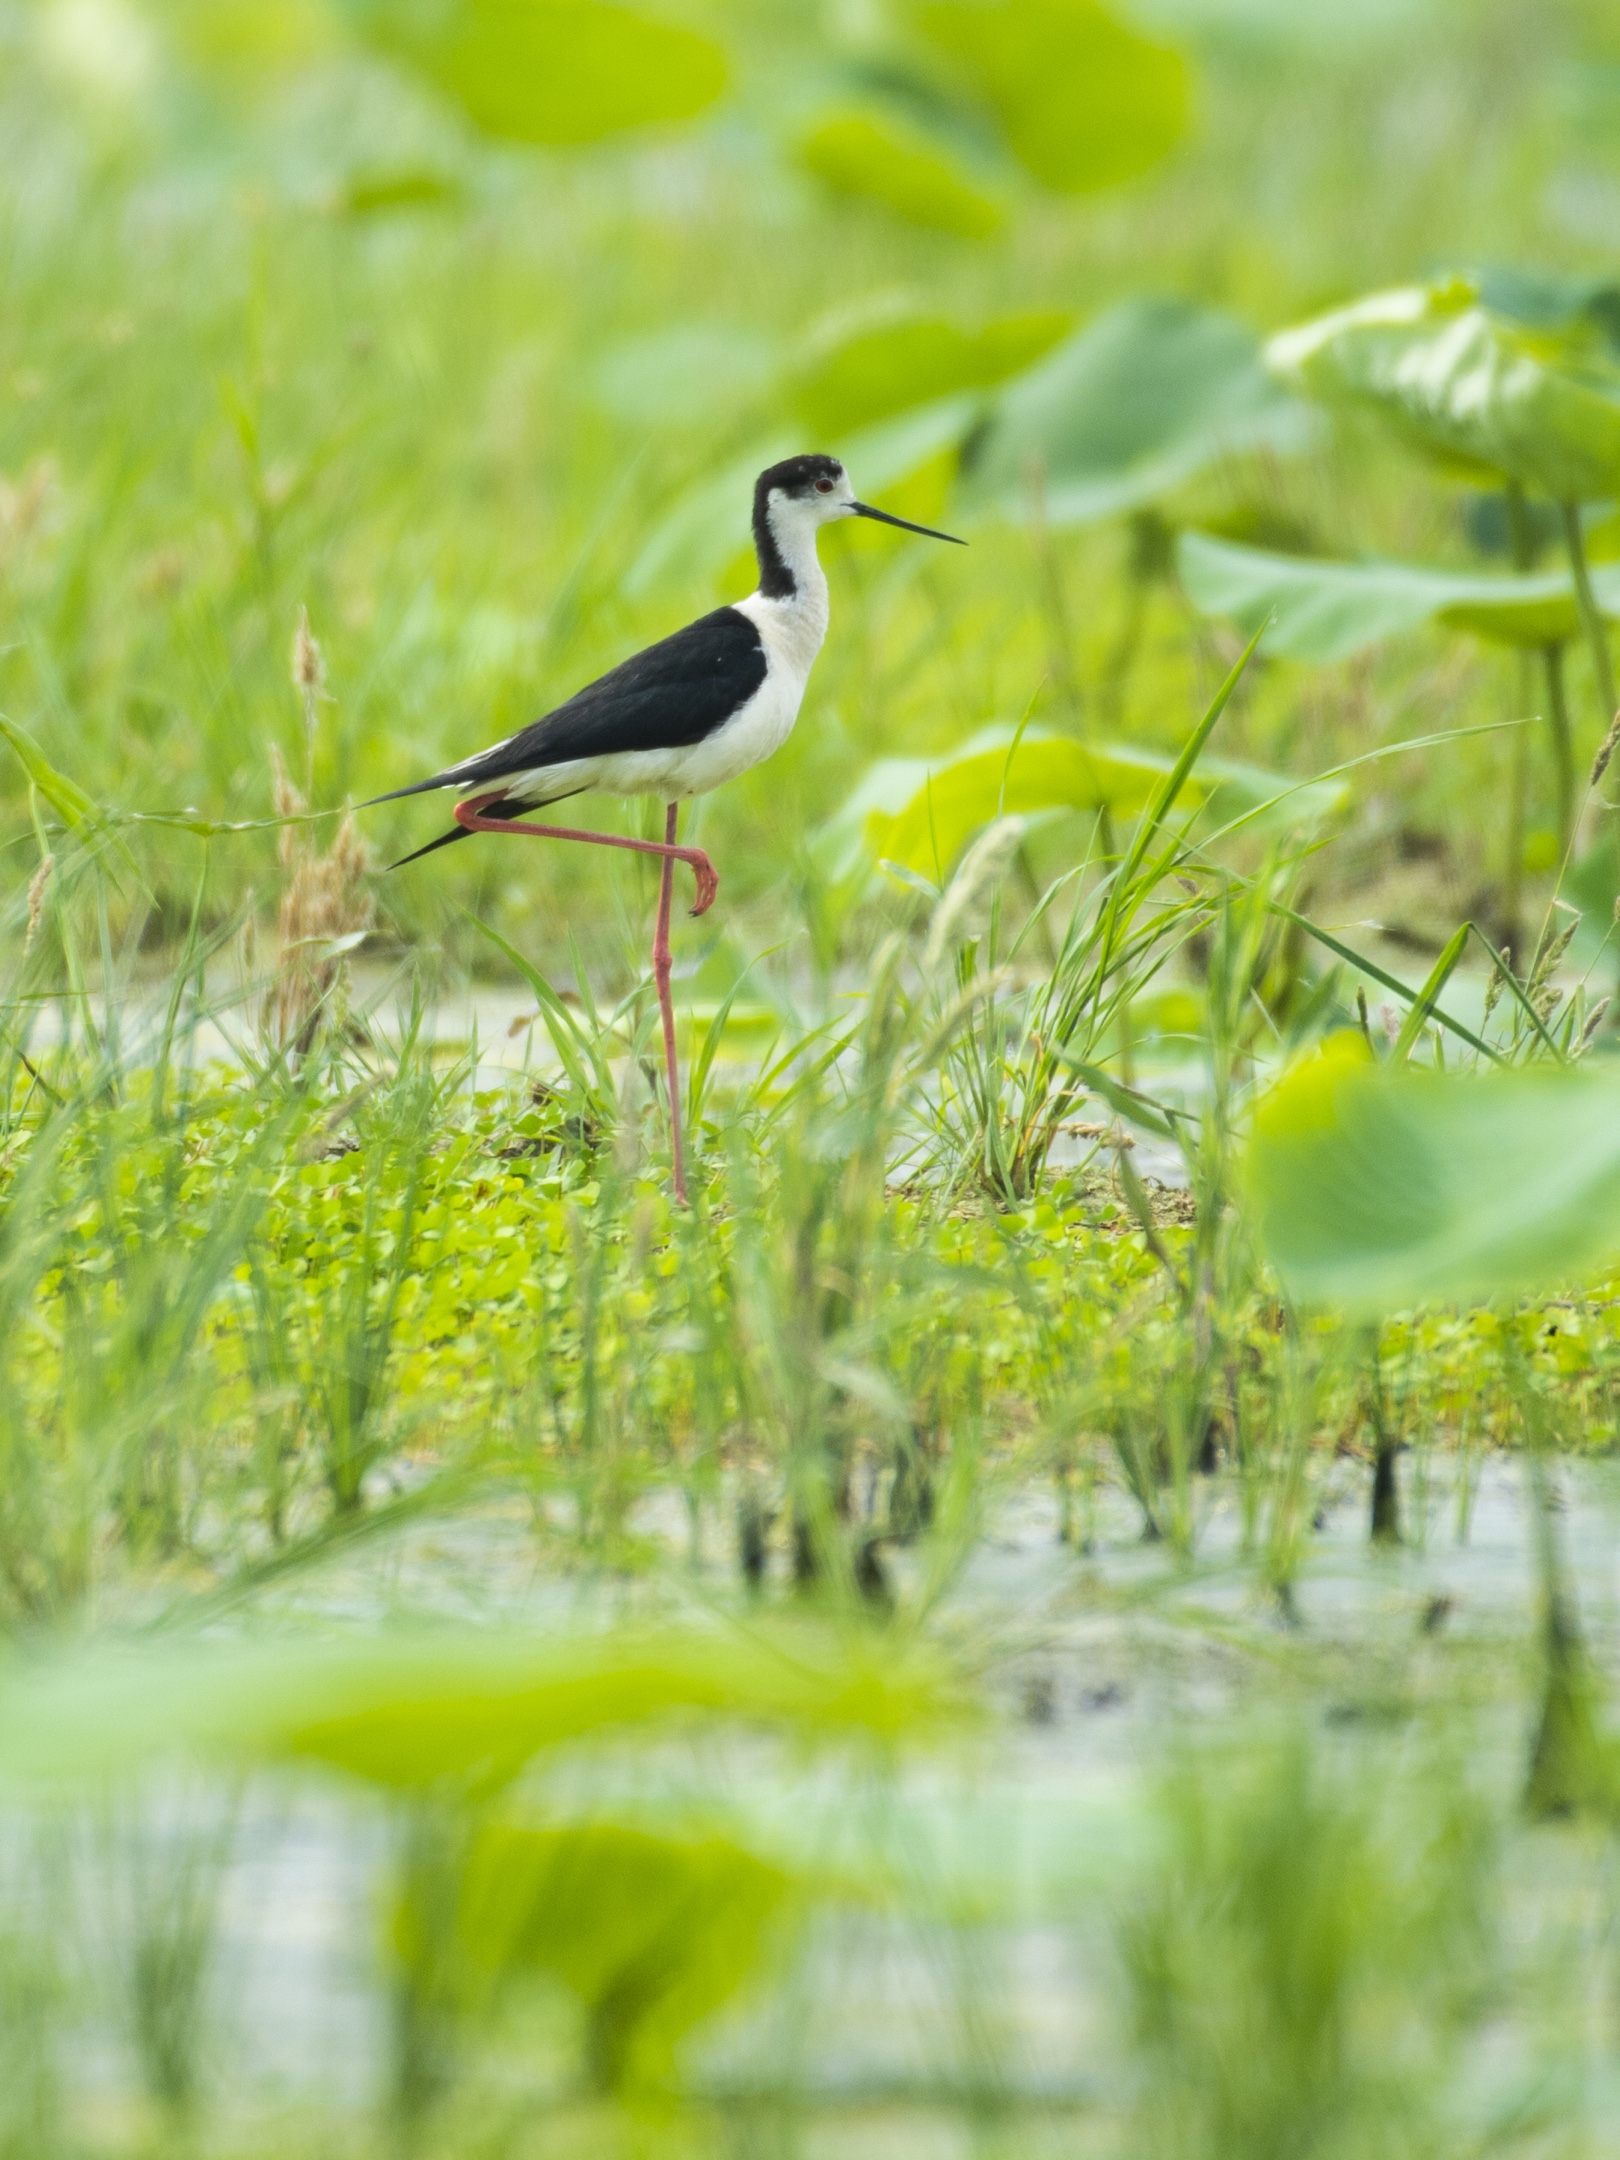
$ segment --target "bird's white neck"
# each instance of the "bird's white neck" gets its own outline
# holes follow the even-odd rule
[[[750,598],[749,613],[766,611],[782,626],[784,637],[807,646],[805,669],[824,639],[829,619],[829,588],[816,551],[819,521],[802,505],[779,498],[771,504],[763,531],[755,528],[760,570],[760,586]]]

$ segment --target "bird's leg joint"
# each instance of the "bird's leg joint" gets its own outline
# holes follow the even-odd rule
[[[719,878],[707,854],[699,849],[575,829],[551,827],[525,821],[482,816],[483,806],[499,800],[503,791],[496,789],[458,803],[453,810],[456,822],[469,832],[516,834],[607,846],[684,862],[692,870],[696,886],[695,903],[690,912],[695,918],[704,914],[713,903],[718,891]]]

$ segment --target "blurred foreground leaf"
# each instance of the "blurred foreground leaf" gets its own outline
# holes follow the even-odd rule
[[[733,1997],[753,1974],[796,1903],[794,1877],[721,1835],[675,1837],[607,1821],[550,1828],[495,1822],[477,1832],[463,1872],[456,1925],[467,1968],[494,1983],[524,1973],[545,1973],[561,1981],[586,2010],[586,2068],[597,2090],[612,2091],[666,2082],[673,2073],[675,2047],[698,2023]],[[396,1933],[408,1956],[414,1914],[406,1903]]]
[[[1292,1297],[1370,1317],[1426,1301],[1478,1301],[1573,1281],[1620,1246],[1620,1080],[1590,1072],[1508,1070],[1482,1075],[1454,1075],[1374,1064],[1358,1037],[1345,1032],[1286,1076],[1257,1110],[1248,1161],[1248,1187],[1260,1238]]]
[[[1265,357],[1279,380],[1323,401],[1374,408],[1413,445],[1472,478],[1507,477],[1562,502],[1590,501],[1620,491],[1620,371],[1598,324],[1556,332],[1514,319],[1482,304],[1474,281],[1454,279],[1378,293],[1272,338]]]
[[[973,498],[1016,515],[1028,514],[1033,476],[1040,476],[1048,516],[1055,525],[1083,525],[1153,503],[1222,457],[1262,446],[1281,453],[1299,450],[1309,438],[1310,416],[1267,377],[1253,333],[1235,319],[1176,299],[1143,297],[1126,301],[1088,324],[1002,392],[984,440],[975,448],[966,477]]]
[[[1182,535],[1178,551],[1179,572],[1188,597],[1204,614],[1230,618],[1248,635],[1267,624],[1266,651],[1313,664],[1339,661],[1384,638],[1436,622],[1496,643],[1532,649],[1575,637],[1581,624],[1572,580],[1567,573],[1529,577],[1487,576],[1388,562],[1338,562],[1272,553],[1193,532]],[[1620,620],[1620,564],[1595,567],[1592,583],[1601,611]]]
[[[33,1779],[125,1773],[179,1751],[199,1751],[229,1761],[306,1758],[385,1786],[414,1788],[451,1780],[505,1781],[537,1753],[593,1733],[691,1715],[757,1723],[807,1737],[861,1734],[889,1740],[926,1729],[949,1714],[942,1674],[894,1647],[803,1635],[777,1641],[671,1630],[657,1637],[498,1638],[473,1630],[401,1631],[363,1641],[287,1637],[238,1643],[156,1640],[13,1661],[0,1669],[0,1774]]]
[[[1012,153],[1038,181],[1063,193],[1087,193],[1129,181],[1158,164],[1184,136],[1191,116],[1189,70],[1179,51],[1141,36],[1093,0],[912,0],[909,17],[927,40],[951,60],[999,120]]]
[[[536,145],[569,146],[593,142],[625,130],[694,117],[722,96],[729,76],[722,48],[690,29],[657,21],[607,0],[391,0],[349,0],[353,14],[372,43],[408,61],[457,101],[480,129],[494,136]]]

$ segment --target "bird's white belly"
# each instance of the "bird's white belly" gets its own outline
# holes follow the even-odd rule
[[[675,795],[685,796],[706,792],[733,779],[774,754],[786,740],[794,726],[802,700],[804,684],[792,682],[772,664],[760,689],[719,729],[699,743],[673,754],[671,775]]]

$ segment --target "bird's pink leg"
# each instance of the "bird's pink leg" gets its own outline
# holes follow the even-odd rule
[[[678,804],[670,803],[666,810],[666,850],[663,861],[653,954],[653,968],[662,1019],[671,1135],[673,1187],[677,1205],[689,1205],[685,1179],[683,1121],[674,1014],[671,993],[672,954],[669,940]]]
[[[470,832],[510,833],[605,845],[662,857],[659,904],[653,954],[653,970],[661,1012],[671,1128],[673,1184],[677,1204],[689,1205],[685,1176],[683,1122],[674,1013],[671,994],[672,957],[669,936],[675,861],[685,862],[692,868],[697,888],[692,916],[701,916],[712,904],[718,889],[718,876],[705,852],[675,845],[679,805],[667,804],[665,842],[660,843],[481,816],[481,806],[500,797],[499,789],[457,804],[454,813],[457,822]]]
[[[667,824],[668,839],[662,843],[572,829],[548,827],[524,821],[485,817],[480,814],[483,804],[499,799],[502,791],[497,789],[455,805],[455,821],[470,832],[517,834],[601,845],[660,856],[669,864],[678,859],[692,867],[697,891],[691,915],[700,917],[712,905],[718,890],[718,876],[705,851],[674,846],[673,805]]]

